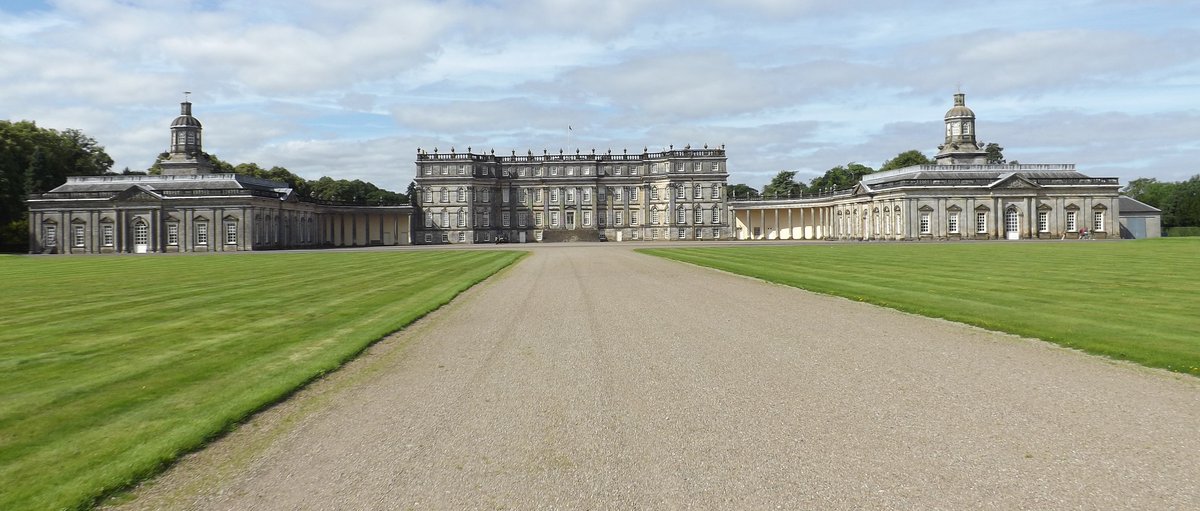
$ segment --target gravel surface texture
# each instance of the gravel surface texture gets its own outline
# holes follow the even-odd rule
[[[1040,342],[908,314],[637,254],[625,245],[532,247],[532,255],[407,329],[376,345],[358,360],[254,419],[137,490],[122,507],[133,509],[679,509],[911,509],[1200,509],[1200,379],[1094,357]]]

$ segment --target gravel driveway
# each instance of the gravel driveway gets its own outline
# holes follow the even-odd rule
[[[531,256],[403,332],[376,345],[365,356],[255,419],[137,491],[128,508],[281,509],[783,508],[1058,509],[1073,508],[1200,509],[1200,379],[1089,356],[1039,342],[811,293],[634,253],[627,245],[533,246]]]

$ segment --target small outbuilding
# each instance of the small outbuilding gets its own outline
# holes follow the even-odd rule
[[[1119,217],[1121,237],[1127,239],[1158,238],[1162,236],[1161,225],[1162,210],[1127,196],[1119,196],[1119,203],[1120,213]]]

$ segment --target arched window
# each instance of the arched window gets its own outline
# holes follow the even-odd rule
[[[139,219],[134,223],[134,241],[135,245],[148,245],[149,241],[149,227],[143,220]]]

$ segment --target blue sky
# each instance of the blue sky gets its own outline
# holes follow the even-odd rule
[[[978,116],[978,136],[1004,145],[1007,157],[1025,162],[1074,163],[1090,175],[1181,180],[1200,172],[1196,156],[1200,148],[1200,6],[1191,1],[962,1],[678,0],[395,1],[391,0],[8,1],[0,5],[0,119],[37,121],[42,127],[82,129],[105,146],[120,168],[145,169],[167,145],[167,129],[185,90],[191,91],[195,114],[205,125],[205,149],[228,161],[281,165],[307,177],[359,178],[401,191],[412,178],[417,147],[482,151],[633,150],[725,144],[732,181],[760,186],[781,170],[795,170],[806,180],[848,161],[876,166],[900,152],[915,148],[932,156],[942,136],[941,118],[959,87]]]

